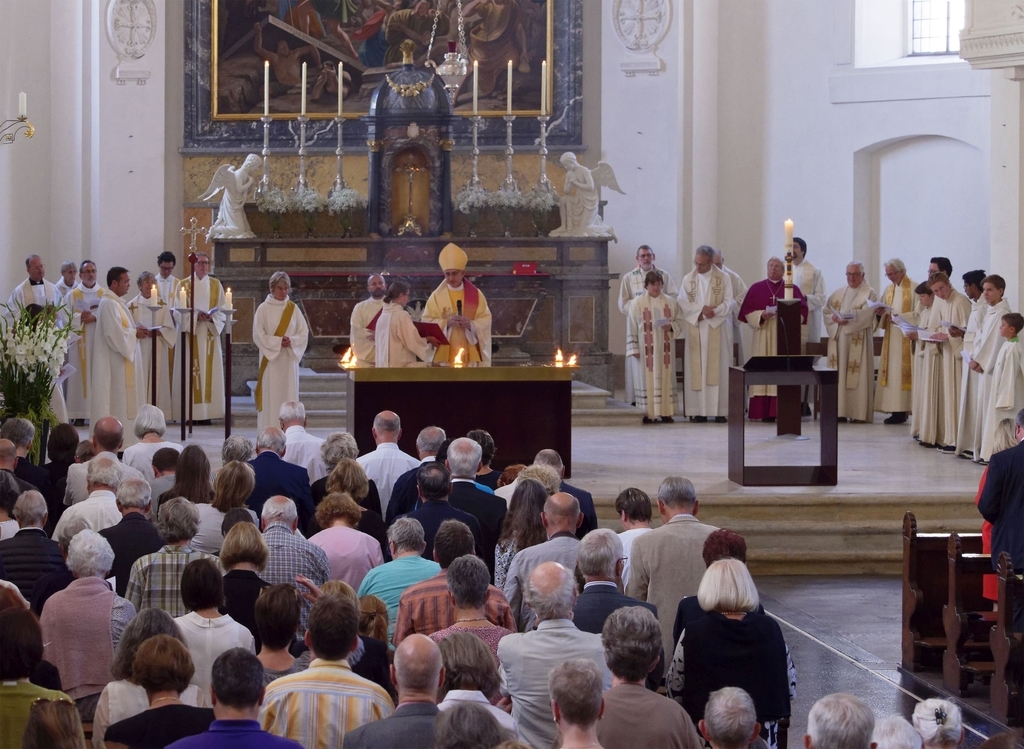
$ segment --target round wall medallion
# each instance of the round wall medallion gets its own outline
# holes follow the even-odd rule
[[[107,13],[107,34],[111,45],[121,59],[138,59],[144,56],[155,39],[157,23],[157,12],[154,0],[111,0]]]
[[[671,16],[670,0],[615,0],[612,11],[613,24],[617,34],[626,48],[636,52],[652,51],[663,39],[668,29]]]

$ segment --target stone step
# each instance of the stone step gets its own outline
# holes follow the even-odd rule
[[[612,394],[608,391],[593,386],[582,382],[573,381],[571,390],[572,396],[572,408],[574,411],[581,410],[594,410],[605,409]]]

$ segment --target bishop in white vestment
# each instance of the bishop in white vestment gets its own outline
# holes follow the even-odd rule
[[[626,357],[636,364],[634,386],[637,407],[645,410],[644,423],[651,423],[660,418],[662,422],[671,423],[677,407],[675,360],[675,340],[683,330],[684,324],[682,311],[676,299],[663,293],[661,276],[652,269],[645,278],[646,292],[630,304],[628,317]]]
[[[91,361],[95,347],[97,312],[101,299],[110,293],[97,283],[97,269],[95,263],[87,259],[80,264],[80,281],[64,300],[73,313],[72,327],[80,332],[79,337],[69,348],[68,363],[78,370],[67,379],[66,403],[69,419],[90,419],[89,399],[92,387],[91,374]]]
[[[187,346],[194,342],[195,352],[190,382],[193,402],[193,420],[200,421],[222,418],[224,414],[224,379],[221,335],[227,318],[222,309],[226,300],[223,287],[219,280],[209,275],[210,263],[209,256],[199,252],[195,267],[194,319],[195,323],[191,341],[186,337]],[[185,290],[186,306],[192,301],[189,278],[181,280],[180,288]],[[189,314],[181,314],[179,324],[187,331],[190,323]],[[175,375],[176,388],[180,388],[180,375]],[[185,348],[180,354],[189,357],[189,349]]]
[[[168,421],[175,418],[172,407],[171,392],[174,370],[170,365],[177,338],[170,305],[155,293],[156,278],[150,271],[144,271],[138,278],[139,294],[127,303],[137,328],[147,334],[139,340],[142,356],[144,391],[143,403],[154,403],[152,385],[153,347],[156,346],[156,407],[161,410]],[[157,307],[155,313],[149,307]]]
[[[885,332],[878,374],[878,389],[876,395],[876,410],[891,414],[883,422],[890,425],[905,423],[913,408],[913,345],[911,340],[905,337],[897,324],[898,320],[907,320],[907,316],[914,311],[916,297],[914,291],[917,285],[906,273],[905,263],[898,259],[892,259],[885,264],[885,273],[891,284],[883,291],[882,300],[890,309],[876,308],[875,313],[879,319],[878,326]]]
[[[96,342],[91,362],[90,379],[94,385],[90,400],[90,424],[94,426],[102,417],[111,416],[117,418],[124,428],[124,447],[128,447],[138,441],[134,431],[134,423],[146,391],[143,376],[142,356],[139,344],[139,332],[123,298],[131,287],[130,273],[124,268],[114,267],[108,273],[108,284],[110,292],[104,295],[98,308],[95,329]]]
[[[939,331],[934,334],[939,340],[934,345],[938,347],[941,361],[938,408],[941,413],[941,430],[937,436],[936,446],[941,452],[953,454],[956,449],[959,409],[962,386],[963,361],[961,354],[963,347],[963,339],[949,335],[950,326],[966,329],[971,312],[971,301],[952,287],[947,276],[942,272],[933,274],[929,279],[929,284],[936,297],[932,320],[938,323]]]
[[[452,242],[444,247],[439,255],[439,264],[445,275],[445,280],[433,291],[428,299],[421,318],[423,322],[435,322],[440,326],[448,339],[450,344],[439,346],[434,355],[434,362],[453,364],[460,350],[464,350],[463,362],[467,365],[491,366],[491,332],[492,316],[485,297],[481,291],[465,277],[465,269],[468,263],[468,257],[462,249]]]
[[[620,289],[618,299],[618,310],[628,318],[630,303],[644,293],[645,289],[644,281],[647,273],[654,270],[661,276],[663,292],[671,296],[675,297],[677,293],[675,284],[669,272],[655,266],[656,253],[647,245],[641,245],[636,253],[637,267],[623,274],[620,280]],[[626,366],[626,385],[625,402],[635,404],[634,389],[636,370],[627,357]],[[627,339],[629,334],[627,329]]]
[[[269,426],[279,426],[281,405],[289,401],[299,401],[299,364],[308,345],[309,331],[306,320],[296,304],[289,299],[290,279],[286,273],[279,271],[270,276],[270,294],[256,310],[253,325],[253,342],[258,348],[260,354],[256,393],[256,403],[258,415],[258,432]]]
[[[357,366],[373,366],[375,362],[375,355],[374,332],[369,329],[369,325],[381,310],[386,289],[386,284],[382,275],[374,273],[369,276],[367,282],[367,290],[371,297],[361,301],[354,306],[350,319],[350,345],[351,351],[356,357]]]
[[[855,262],[847,265],[846,272],[847,285],[833,293],[827,301],[825,324],[829,334],[828,357],[829,366],[838,370],[838,417],[857,421],[872,422],[874,407],[874,363],[873,334],[878,321],[874,310],[866,305],[877,300],[877,294],[865,281],[863,264]]]
[[[694,259],[695,268],[683,278],[679,302],[686,325],[685,330],[686,346],[684,382],[684,412],[695,422],[705,422],[710,416],[718,422],[724,422],[728,413],[728,372],[732,359],[732,323],[733,297],[731,277],[713,265],[713,249],[703,245],[697,249]]]

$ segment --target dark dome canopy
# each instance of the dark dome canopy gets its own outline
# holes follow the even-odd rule
[[[442,80],[429,68],[417,68],[407,62],[401,69],[388,73],[375,89],[371,96],[368,114],[370,118],[386,116],[390,119],[399,118],[420,118],[435,116],[451,117],[452,112]]]

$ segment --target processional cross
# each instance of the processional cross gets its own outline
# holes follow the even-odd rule
[[[197,248],[196,243],[196,236],[207,231],[206,227],[198,227],[198,221],[194,216],[190,218],[189,227],[182,227],[179,232],[183,235],[189,235],[190,239],[190,247],[189,245],[190,254],[194,254]]]

